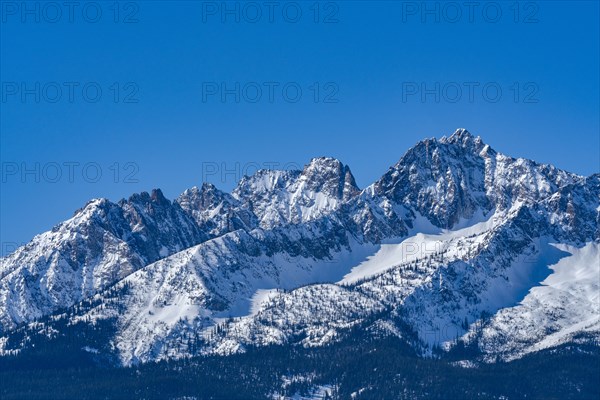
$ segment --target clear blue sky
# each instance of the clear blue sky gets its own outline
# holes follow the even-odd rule
[[[169,199],[206,179],[229,191],[240,172],[221,177],[208,174],[216,166],[253,172],[255,165],[303,165],[313,156],[331,155],[350,165],[361,188],[378,178],[418,139],[449,134],[463,126],[503,153],[535,159],[587,176],[599,170],[599,2],[521,2],[517,11],[513,2],[482,3],[474,10],[458,1],[458,9],[439,3],[403,2],[341,1],[336,3],[282,2],[273,10],[264,2],[227,4],[233,14],[221,9],[220,2],[180,1],[121,2],[116,11],[112,1],[59,9],[31,1],[24,11],[20,2],[1,2],[1,134],[2,184],[0,196],[2,252],[65,219],[92,197],[106,197],[115,201],[136,192],[161,187]],[[240,101],[220,89],[235,90],[236,81],[240,83]],[[258,85],[263,96],[254,103]],[[303,94],[293,103],[298,86]],[[503,96],[494,103],[498,87]],[[22,176],[23,167],[35,171]],[[103,176],[94,177],[99,166]]]

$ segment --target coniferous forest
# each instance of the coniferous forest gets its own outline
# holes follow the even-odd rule
[[[368,337],[357,329],[335,345],[319,348],[306,348],[299,346],[276,346],[246,349],[246,353],[227,356],[198,357],[174,361],[144,364],[128,368],[114,367],[112,361],[80,348],[73,341],[63,340],[39,343],[17,357],[0,357],[0,397],[5,400],[18,399],[247,399],[286,398],[365,399],[600,399],[600,353],[595,345],[568,345],[536,353],[512,362],[460,366],[455,362],[472,349],[463,349],[435,358],[417,357],[409,345],[395,337]]]

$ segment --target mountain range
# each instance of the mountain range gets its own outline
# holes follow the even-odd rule
[[[198,356],[242,354],[252,348],[277,345],[323,348],[339,342],[357,330],[370,337],[395,337],[404,342],[421,357],[436,357],[463,348],[459,362],[470,365],[508,361],[565,344],[582,343],[598,346],[600,333],[600,174],[583,177],[546,164],[502,154],[463,128],[446,137],[423,140],[410,149],[374,183],[360,190],[348,165],[329,157],[314,158],[300,171],[261,170],[242,179],[230,194],[208,183],[186,190],[172,202],[158,189],[115,202],[104,199],[91,200],[68,220],[39,235],[0,261],[0,356],[19,356],[41,340],[50,343],[72,335],[77,348],[117,366],[126,366]]]

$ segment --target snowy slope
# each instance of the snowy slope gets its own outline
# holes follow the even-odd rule
[[[554,243],[549,244],[567,255],[549,266],[553,272],[537,286],[531,288],[522,301],[517,305],[500,310],[483,329],[479,342],[484,352],[495,355],[499,354],[505,359],[510,360],[530,352],[556,346],[566,342],[573,341],[577,334],[584,332],[594,334],[597,338],[600,334],[600,242],[589,242],[580,247]]]
[[[280,253],[270,255],[260,241],[244,231],[239,230],[208,241],[147,266],[130,275],[111,289],[128,288],[114,303],[110,301],[103,302],[97,307],[74,319],[75,321],[118,318],[118,328],[114,340],[124,364],[176,356],[169,348],[172,342],[192,331],[202,333],[225,318],[257,313],[257,297],[261,297],[262,291],[275,288],[290,289],[311,283],[336,280],[342,277],[346,270],[341,264],[331,262],[329,258],[322,260]],[[348,250],[341,248],[331,254],[347,254]],[[264,301],[272,296],[262,296]],[[126,309],[120,311],[122,304]]]

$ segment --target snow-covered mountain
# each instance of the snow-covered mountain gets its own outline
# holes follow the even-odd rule
[[[336,159],[322,157],[315,158],[301,171],[260,170],[250,177],[245,175],[231,194],[221,192],[213,185],[205,183],[200,189],[196,187],[185,191],[177,200],[181,207],[193,216],[200,226],[206,226],[215,236],[238,229],[250,230],[259,227],[267,229],[288,224],[296,224],[311,221],[335,211],[345,202],[357,195],[360,191],[349,168]]]
[[[212,185],[204,184],[201,189],[195,187],[186,191],[174,202],[167,201],[160,190],[134,195],[115,204],[106,199],[95,199],[76,212],[73,218],[58,225],[50,231],[37,236],[28,244],[2,260],[0,264],[0,332],[23,322],[37,318],[74,304],[86,297],[106,288],[144,266],[214,237],[240,229],[250,230],[260,226],[272,226],[309,221],[335,210],[345,201],[359,192],[348,167],[331,158],[316,158],[302,171],[259,171],[252,177],[244,177],[232,195],[220,191]]]
[[[242,179],[230,195],[209,184],[187,190],[171,203],[159,191],[133,196],[116,204],[94,199],[75,216],[3,259],[0,271],[0,319],[4,333],[0,340],[0,352],[10,353],[27,346],[29,335],[61,336],[59,326],[92,326],[107,321],[111,327],[105,337],[91,339],[86,347],[114,353],[122,365],[199,354],[231,354],[250,346],[274,344],[328,345],[356,326],[375,335],[389,334],[403,337],[423,355],[461,345],[479,348],[481,360],[508,359],[566,342],[600,337],[599,254],[600,174],[585,178],[550,166],[501,154],[462,128],[447,138],[424,140],[412,148],[376,182],[360,191],[348,167],[332,158],[315,158],[301,171],[262,171]],[[30,322],[74,305],[73,309],[36,322]]]
[[[176,204],[166,199],[160,190],[154,190],[151,194],[143,193],[134,195],[115,204],[105,199],[96,199],[89,202],[70,219],[56,226],[50,231],[36,236],[32,241],[0,261],[0,332],[11,328],[19,323],[32,320],[73,304],[113,284],[146,265],[208,239],[208,235],[200,230],[194,220]]]

